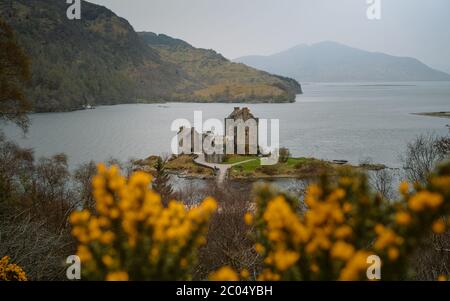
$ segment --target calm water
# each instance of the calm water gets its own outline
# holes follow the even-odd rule
[[[354,163],[370,158],[373,162],[386,164],[391,167],[400,167],[399,154],[404,150],[406,143],[421,133],[433,132],[444,135],[449,132],[445,125],[450,124],[450,119],[419,116],[410,114],[421,112],[450,111],[450,83],[410,83],[402,85],[388,84],[384,85],[350,84],[311,84],[303,86],[305,94],[297,97],[296,104],[253,104],[248,106],[257,117],[269,119],[280,118],[280,144],[288,147],[295,156],[315,157],[325,159],[344,159]],[[112,157],[124,160],[131,158],[144,158],[152,154],[170,153],[170,143],[174,133],[170,131],[171,122],[179,117],[193,120],[194,110],[202,110],[204,121],[208,118],[218,118],[222,120],[233,110],[234,104],[196,104],[174,103],[165,105],[150,104],[107,106],[92,110],[64,113],[33,114],[31,129],[25,138],[15,126],[2,124],[2,128],[7,136],[19,142],[22,146],[34,148],[37,156],[47,156],[62,152],[69,156],[71,167],[90,160],[102,161]]]

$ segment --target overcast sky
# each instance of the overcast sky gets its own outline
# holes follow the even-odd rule
[[[366,18],[367,0],[181,0],[91,0],[89,1],[106,6],[129,21],[137,31],[149,31],[165,34],[182,39],[197,47],[214,49],[230,59],[253,54],[272,54],[302,43],[309,44],[326,40],[338,42],[366,50],[383,52],[394,55],[415,57],[436,68],[450,72],[450,0],[382,0],[381,21],[371,21]]]

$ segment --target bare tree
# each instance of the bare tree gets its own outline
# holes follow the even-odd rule
[[[96,165],[93,161],[80,165],[74,172],[73,177],[77,186],[77,190],[79,201],[79,205],[84,208],[94,210],[95,205],[92,193],[92,186],[91,182],[97,170]]]
[[[41,159],[35,163],[32,151],[21,148],[14,143],[5,139],[4,136],[0,135],[0,257],[7,255],[24,268],[29,278],[33,280],[63,280],[63,259],[74,252],[74,245],[69,233],[70,229],[67,224],[67,218],[72,210],[71,204],[74,199],[69,183],[69,175],[66,156],[60,155]]]
[[[434,281],[441,275],[450,275],[450,233],[448,232],[441,235],[431,234],[423,246],[413,257],[412,261],[415,268],[416,280],[427,281]]]
[[[0,214],[0,256],[7,255],[11,257],[15,263],[19,264],[25,271],[29,279],[38,281],[43,280],[65,280],[65,270],[64,259],[69,255],[75,253],[75,246],[68,232],[55,233],[49,230],[45,221],[36,220],[29,211],[19,212],[10,208],[7,214],[6,213]]]
[[[383,199],[390,200],[394,199],[396,195],[393,185],[395,178],[393,172],[387,169],[381,169],[383,170],[372,171],[369,175],[370,183],[372,187]]]
[[[404,170],[405,170],[407,179],[411,182],[425,183],[429,175],[439,163],[448,158],[450,151],[450,137],[439,137],[433,134],[419,135],[415,140],[408,144],[406,153],[403,158]],[[439,275],[447,275],[450,270],[450,235],[447,231],[447,233],[440,235],[431,234],[420,250],[413,256],[412,261],[415,266],[415,271],[417,275],[417,280],[436,280]]]
[[[436,166],[440,162],[447,158],[449,153],[450,147],[449,138],[445,137],[439,137],[433,134],[428,134],[424,135],[420,135],[413,141],[407,145],[406,153],[402,156],[403,166],[408,180],[413,183],[425,183],[428,176]]]
[[[202,189],[205,195],[213,196],[219,203],[219,207],[218,211],[214,216],[207,237],[207,244],[200,251],[199,258],[199,262],[195,272],[194,278],[198,280],[206,279],[209,274],[222,266],[226,265],[230,266],[239,271],[244,268],[248,268],[251,274],[255,274],[262,260],[258,254],[253,250],[253,244],[248,234],[250,229],[245,223],[243,218],[246,212],[250,211],[251,203],[250,187],[245,184],[239,185],[234,185],[228,182],[219,187],[212,181],[206,188]]]

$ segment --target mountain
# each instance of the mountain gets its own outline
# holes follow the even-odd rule
[[[165,101],[179,101],[240,102],[244,101],[265,102],[290,102],[301,89],[299,84],[293,80],[271,75],[237,63],[232,63],[213,51],[196,49],[185,42],[162,35],[136,33],[127,20],[121,18],[105,7],[82,1],[82,20],[67,20],[66,11],[69,6],[66,1],[56,0],[23,0],[5,1],[1,0],[0,5],[0,18],[4,19],[15,31],[19,43],[30,57],[32,62],[32,81],[27,92],[28,98],[33,102],[36,112],[63,111],[78,109],[87,104],[91,105]],[[188,49],[194,59],[190,68],[190,62],[181,56],[187,55],[181,48]],[[203,74],[191,74],[197,68]]]
[[[418,81],[450,81],[450,75],[433,69],[414,58],[398,57],[376,52],[370,52],[350,47],[334,42],[322,42],[310,46],[306,45],[300,45],[280,53],[269,56],[252,56],[242,57],[235,60],[253,67],[273,73],[291,77],[301,82],[361,82]]]
[[[175,97],[183,99],[187,98],[191,101],[195,101],[244,102],[288,102],[294,99],[296,94],[302,93],[301,87],[295,80],[279,76],[275,76],[268,73],[251,68],[245,65],[231,62],[213,50],[209,50],[196,48],[185,42],[162,34],[158,35],[150,32],[140,32],[139,35],[152,50],[156,51],[163,60],[178,67],[179,72],[183,75],[184,81],[177,84]]]

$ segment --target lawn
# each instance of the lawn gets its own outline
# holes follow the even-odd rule
[[[242,171],[251,172],[255,171],[257,168],[261,166],[261,162],[259,158],[254,159],[256,160],[251,161],[238,165],[234,166],[233,169],[242,170]]]
[[[289,158],[288,160],[284,165],[291,167],[295,167],[296,165],[301,163],[305,163],[305,164],[315,159],[305,158]]]
[[[325,168],[326,169],[330,167],[328,163],[316,159],[308,158],[289,158],[287,162],[269,166],[261,166],[259,157],[258,159],[253,161],[244,163],[233,167],[230,174],[233,177],[253,177],[276,176],[296,176],[301,177],[316,174]]]
[[[302,163],[306,164],[309,163],[315,159],[301,158],[289,158],[287,162],[285,163],[279,163],[272,166],[280,170],[285,170],[292,169],[298,166],[298,164]],[[260,162],[261,162],[259,158],[255,157],[257,160],[252,161],[241,164],[233,167],[233,168],[237,170],[250,171],[254,171],[261,166]],[[236,158],[236,163],[237,162],[240,162],[245,161],[251,159],[251,157],[247,157],[243,156],[242,160],[237,160],[242,158]]]
[[[247,155],[249,156],[239,155],[230,155],[232,156],[227,156],[224,162],[224,164],[234,164],[250,160],[254,159],[258,159],[258,157],[257,156]]]

